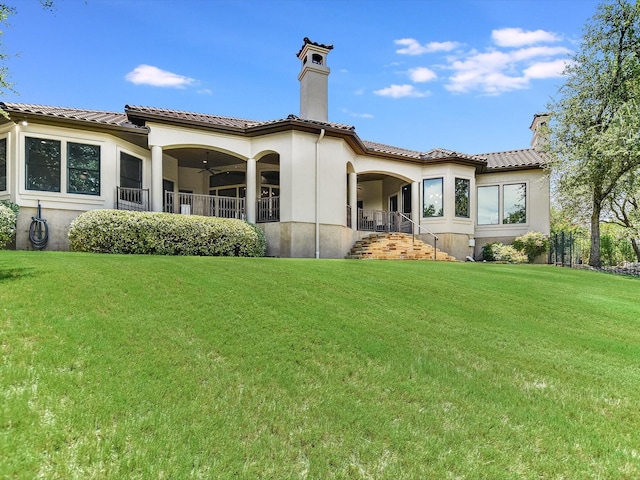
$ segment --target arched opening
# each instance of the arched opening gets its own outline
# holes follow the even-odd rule
[[[167,148],[163,151],[171,161],[163,170],[165,178],[164,208],[166,212],[245,219],[257,221],[252,217],[257,208],[251,209],[251,205],[258,206],[266,188],[268,198],[279,197],[279,154],[275,152],[264,153],[259,159],[260,168],[256,169],[256,159],[249,159],[207,146],[181,146],[172,148]],[[279,215],[274,215],[272,200],[269,210],[270,214],[260,221],[277,221]],[[254,176],[253,180],[247,177],[248,172]],[[247,193],[248,184],[252,189],[252,193]]]
[[[411,233],[413,228],[411,219],[412,207],[412,182],[408,179],[399,177],[383,172],[368,172],[357,174],[357,229],[364,231],[382,231],[387,232],[391,231]]]

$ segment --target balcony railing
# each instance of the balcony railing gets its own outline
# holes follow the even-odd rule
[[[144,189],[121,187],[116,187],[116,209],[121,210],[144,211],[150,211],[149,193],[149,189]]]
[[[410,221],[406,221],[406,216],[398,212],[394,212],[378,210],[368,210],[358,209],[358,230],[364,231],[385,232],[395,232],[412,233],[413,229]]]
[[[280,212],[279,197],[273,197],[261,198],[257,200],[256,219],[256,223],[278,222],[280,218],[279,213]]]
[[[209,216],[227,218],[233,218],[246,220],[246,200],[241,198],[183,193],[178,193],[170,191],[164,191],[164,212],[180,214]],[[117,187],[116,204],[116,209],[125,210],[150,211],[149,189],[140,189]],[[280,206],[279,197],[269,197],[256,200],[256,223],[276,222],[280,221]]]
[[[227,218],[246,219],[245,198],[240,198],[183,193],[178,193],[169,191],[165,191],[164,211],[170,213],[207,216]]]

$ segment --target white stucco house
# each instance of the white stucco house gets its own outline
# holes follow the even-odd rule
[[[300,61],[300,114],[266,122],[126,104],[123,113],[12,103],[0,103],[8,118],[0,118],[0,200],[8,199],[20,205],[16,248],[29,249],[28,228],[39,201],[49,226],[49,249],[68,249],[67,233],[71,221],[82,212],[93,209],[132,209],[241,218],[260,226],[266,233],[269,256],[343,258],[355,241],[377,231],[411,231],[431,245],[437,236],[438,247],[459,258],[478,256],[482,245],[490,241],[509,242],[528,231],[550,232],[550,185],[543,169],[543,158],[535,148],[542,116],[534,116],[532,148],[483,154],[467,154],[439,148],[419,152],[362,140],[353,127],[328,121],[328,55],[333,47],[305,40],[297,56]]]

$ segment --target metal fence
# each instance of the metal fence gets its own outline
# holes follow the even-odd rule
[[[588,240],[580,235],[576,235],[571,232],[557,232],[550,235],[548,263],[563,266],[571,267],[575,265],[579,265],[584,263],[588,246]]]

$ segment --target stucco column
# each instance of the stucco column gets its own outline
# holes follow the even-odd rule
[[[411,187],[411,219],[416,225],[420,224],[421,213],[420,209],[419,186],[419,182],[412,182]],[[419,235],[418,227],[413,227],[415,228],[414,232]]]
[[[253,158],[249,158],[247,161],[246,170],[246,196],[245,200],[246,204],[246,219],[249,223],[256,224],[256,213],[257,191],[256,164],[256,160]]]
[[[163,208],[163,184],[162,163],[163,155],[162,147],[154,145],[155,146],[151,146],[151,210],[157,212],[161,212]]]
[[[357,174],[354,172],[350,172],[348,175],[348,195],[349,193],[348,203],[351,208],[351,228],[357,230]]]

